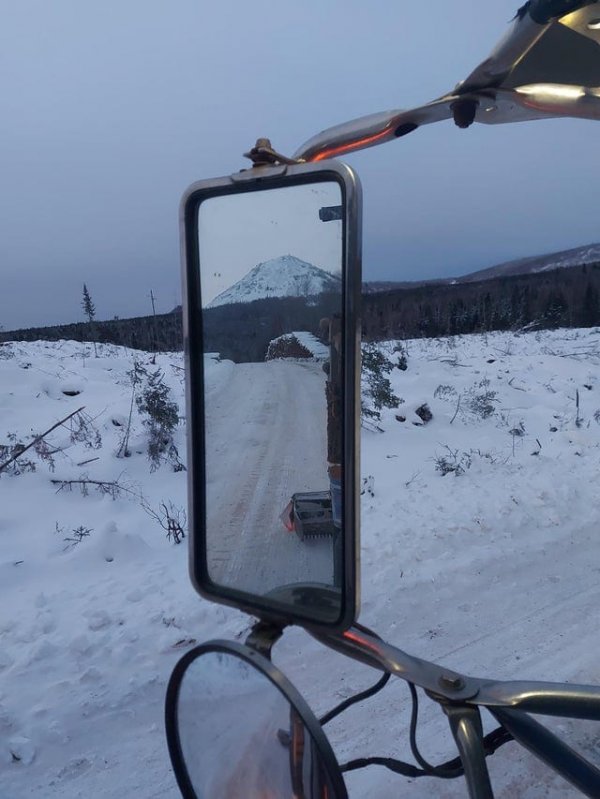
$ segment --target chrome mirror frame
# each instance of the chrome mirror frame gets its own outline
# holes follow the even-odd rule
[[[233,606],[262,619],[282,625],[298,623],[304,626],[333,632],[347,630],[359,615],[359,519],[360,367],[360,328],[359,313],[361,282],[361,191],[357,176],[348,166],[332,160],[316,164],[288,164],[256,167],[228,176],[194,183],[183,196],[180,207],[180,225],[183,279],[183,325],[186,372],[186,394],[188,437],[188,481],[190,545],[189,568],[192,584],[200,595],[212,601]],[[342,305],[345,322],[343,337],[344,365],[344,387],[343,469],[344,479],[343,581],[340,614],[334,621],[325,621],[288,605],[278,607],[276,602],[265,601],[259,596],[216,584],[210,579],[206,558],[205,465],[203,345],[200,287],[200,257],[198,239],[198,210],[201,203],[212,197],[327,181],[334,181],[339,185],[347,215],[343,220],[343,288]]]

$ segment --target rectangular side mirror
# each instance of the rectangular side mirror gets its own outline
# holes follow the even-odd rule
[[[228,177],[193,184],[183,198],[181,208],[184,295],[183,312],[186,356],[191,579],[199,594],[266,619],[337,630],[349,628],[358,613],[358,502],[359,358],[360,245],[361,193],[356,175],[342,163],[329,163],[256,168]]]

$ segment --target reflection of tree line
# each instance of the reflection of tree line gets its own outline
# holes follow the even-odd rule
[[[223,357],[238,363],[264,361],[269,343],[279,336],[296,331],[306,331],[320,336],[319,324],[322,319],[340,311],[341,298],[338,292],[323,294],[309,298],[297,297],[271,298],[245,303],[229,304],[203,310],[204,332],[204,352],[217,352]]]

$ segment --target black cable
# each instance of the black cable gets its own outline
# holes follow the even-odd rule
[[[339,704],[319,719],[321,725],[324,725],[353,705],[374,695],[384,687],[389,680],[391,675],[386,672],[381,679],[375,684],[364,691],[351,697]]]
[[[421,768],[394,758],[378,757],[361,758],[350,761],[340,766],[342,772],[357,770],[372,765],[379,765],[401,775],[413,778],[428,776],[446,779],[454,779],[464,775],[464,770],[460,756],[436,766],[430,764],[421,754],[416,741],[416,732],[418,721],[418,695],[414,683],[408,682],[412,700],[412,706],[410,728],[410,744],[412,753]],[[344,701],[320,718],[320,724],[324,725],[353,705],[374,695],[384,687],[392,675],[386,672],[381,679],[370,688]],[[498,727],[483,738],[484,755],[489,756],[504,744],[513,740],[513,736],[502,727]],[[354,626],[360,631],[376,638],[381,638],[375,632],[357,622]]]
[[[415,686],[408,682],[413,701],[410,730],[411,751],[422,769],[394,758],[374,757],[355,759],[340,766],[342,772],[357,770],[372,765],[379,765],[404,776],[415,778],[426,776],[448,779],[454,779],[463,775],[464,771],[460,756],[436,766],[431,765],[421,755],[416,742],[416,729],[418,717],[418,698]],[[513,739],[512,735],[502,727],[498,727],[483,738],[483,745],[486,756],[493,754],[500,747]]]
[[[413,778],[426,776],[426,773],[413,765],[391,758],[375,757],[357,759],[341,765],[340,768],[342,772],[347,772],[360,769],[372,765],[381,765],[396,773]]]
[[[462,775],[464,770],[460,756],[436,766],[431,765],[422,756],[418,748],[416,737],[416,731],[418,715],[418,698],[416,688],[412,683],[408,683],[413,701],[413,707],[411,716],[410,737],[411,750],[415,758],[424,770],[430,772],[432,776],[436,776],[445,779],[452,779]],[[507,730],[500,726],[483,737],[482,744],[486,757],[492,755],[503,745],[514,739]]]
[[[410,743],[412,754],[424,771],[429,773],[433,776],[439,777],[445,779],[452,779],[463,775],[464,771],[460,758],[457,758],[449,764],[444,764],[436,767],[423,758],[419,750],[416,739],[416,732],[418,720],[418,698],[416,687],[410,681],[408,684],[411,693],[412,701],[412,706],[410,728]]]
[[[391,673],[385,673],[381,679],[370,688],[344,701],[332,709],[319,719],[321,726],[327,723],[353,705],[374,695],[386,685],[390,678]],[[369,628],[357,622],[353,625],[358,630],[380,640],[382,639],[379,635]]]

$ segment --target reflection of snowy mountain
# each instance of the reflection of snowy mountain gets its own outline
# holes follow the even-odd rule
[[[252,301],[272,297],[301,296],[308,297],[327,292],[341,292],[341,278],[291,255],[284,255],[259,264],[236,283],[213,299],[206,307],[214,307],[227,304]]]

